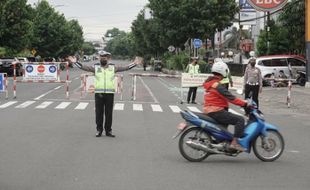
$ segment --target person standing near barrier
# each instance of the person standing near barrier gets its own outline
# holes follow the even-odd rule
[[[227,75],[224,77],[223,78],[220,82],[228,91],[229,87],[229,83],[231,87],[233,87],[233,83],[231,75],[229,68],[228,67]],[[217,59],[218,62],[220,62],[224,63],[222,59]]]
[[[190,74],[196,74],[200,73],[200,69],[198,63],[199,57],[191,57],[192,62],[186,67],[186,72]],[[189,89],[187,99],[187,103],[189,104],[191,99],[191,103],[194,104],[198,104],[195,102],[197,90],[197,87],[189,87]]]
[[[262,85],[263,87],[261,72],[259,68],[255,67],[256,62],[256,58],[252,58],[249,60],[249,64],[246,68],[244,75],[244,87],[245,99],[246,99],[250,98],[250,94],[253,99],[253,101],[257,104],[257,108],[259,105],[258,95],[262,92]]]
[[[143,59],[140,57],[136,57],[133,63],[126,66],[116,66],[112,64],[108,64],[108,62],[111,58],[111,53],[104,51],[99,51],[100,60],[100,64],[96,64],[95,67],[87,66],[83,65],[77,61],[75,57],[69,56],[67,60],[72,63],[73,63],[79,68],[83,70],[91,72],[95,74],[95,101],[96,123],[96,128],[97,130],[96,137],[102,136],[103,128],[103,120],[105,119],[104,127],[106,136],[111,137],[116,137],[112,133],[112,120],[114,100],[115,84],[115,73],[118,72],[129,70],[143,62]]]

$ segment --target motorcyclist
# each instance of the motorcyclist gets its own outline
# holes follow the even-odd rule
[[[215,62],[211,69],[213,76],[211,76],[204,82],[203,86],[206,91],[204,98],[204,113],[206,114],[218,122],[225,125],[235,125],[234,136],[232,142],[231,140],[230,148],[240,151],[245,151],[243,147],[238,143],[238,138],[242,137],[245,126],[245,122],[243,117],[239,115],[234,114],[228,111],[229,103],[244,107],[247,105],[247,101],[237,98],[228,91],[220,82],[223,78],[227,76],[228,72],[228,66],[223,62]]]

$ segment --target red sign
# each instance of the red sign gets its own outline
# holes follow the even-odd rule
[[[258,10],[267,12],[272,11],[274,11],[282,8],[286,4],[288,0],[247,0],[248,3],[253,7]]]
[[[37,68],[37,69],[39,73],[43,73],[45,70],[45,69],[44,65],[39,65]]]

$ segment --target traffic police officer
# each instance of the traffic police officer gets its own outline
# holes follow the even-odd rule
[[[187,72],[190,74],[196,74],[200,73],[200,69],[198,63],[197,65],[199,58],[200,57],[191,57],[192,62],[187,66],[186,71]],[[197,87],[189,87],[189,89],[187,99],[187,103],[190,103],[190,100],[192,100],[191,102],[192,104],[196,104],[195,99],[196,99]]]
[[[95,74],[95,102],[96,122],[96,126],[97,130],[96,137],[102,136],[103,128],[103,121],[105,115],[105,122],[104,127],[106,136],[111,137],[116,137],[112,133],[112,120],[114,99],[115,85],[115,73],[118,72],[125,71],[131,69],[137,65],[142,63],[143,59],[140,57],[136,57],[133,63],[126,66],[116,66],[107,63],[111,57],[111,53],[104,51],[99,51],[100,60],[100,64],[95,64],[95,67],[83,65],[77,61],[75,57],[68,57],[68,61],[73,63],[79,68],[83,70],[91,72]]]

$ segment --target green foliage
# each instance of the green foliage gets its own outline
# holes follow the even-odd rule
[[[89,42],[84,42],[82,46],[82,49],[84,53],[84,55],[91,55],[97,52],[96,51],[96,50],[93,44]]]
[[[4,1],[0,1],[0,46],[6,48],[5,55],[10,56],[24,55],[27,56],[31,49],[35,49],[40,57],[61,57],[72,54],[81,48],[83,43],[83,33],[82,28],[77,21],[67,21],[63,15],[55,11],[46,0],[39,1],[35,8],[33,8],[27,4],[27,0],[6,0]]]
[[[190,63],[190,58],[188,52],[184,51],[182,51],[177,54],[165,53],[163,57],[163,66],[168,69],[173,70],[184,71],[189,63]],[[207,63],[204,60],[200,59],[198,63],[200,67],[201,72],[205,72],[206,70]]]
[[[1,1],[0,6],[0,46],[7,48],[7,53],[11,55],[20,51],[26,48],[29,48],[30,40],[32,36],[32,28],[33,26],[31,20],[30,22],[31,16],[31,7],[25,4],[28,2],[25,0],[7,0],[5,1]]]
[[[105,49],[106,50],[110,52],[114,57],[129,58],[135,55],[134,54],[133,50],[134,46],[133,38],[131,34],[131,33],[120,32],[119,35],[116,36],[109,40]]]
[[[288,39],[290,44],[288,52],[301,54],[305,54],[305,1],[299,0],[292,0],[285,8],[284,10],[279,17],[279,20],[282,26],[288,31],[287,36]]]
[[[162,1],[154,0],[149,0],[149,7],[152,11],[155,22],[159,24],[160,30],[159,30],[161,38],[157,39],[160,41],[161,47],[166,48],[170,45],[174,45],[176,47],[183,47],[183,45],[188,38],[196,38],[205,39],[209,36],[213,36],[216,31],[221,31],[227,27],[232,25],[232,21],[238,9],[235,0],[208,0],[210,1],[202,0],[160,0]]]
[[[127,33],[123,31],[122,31],[117,28],[115,28],[107,30],[104,36],[107,38],[109,37],[113,38],[120,35],[124,35]]]
[[[2,57],[6,55],[6,49],[4,47],[0,47],[0,57]]]
[[[185,69],[189,62],[189,55],[184,52],[180,52],[180,53],[176,55],[176,54],[167,53],[164,55],[163,62],[165,68],[173,70],[185,70]]]
[[[267,47],[267,32],[262,30],[257,43],[257,54],[260,55],[279,54],[281,54],[289,52],[290,46],[290,41],[288,37],[288,30],[285,28],[276,24],[272,24],[270,28],[269,37],[269,50]]]
[[[286,54],[290,53],[299,54],[305,54],[305,22],[304,1],[296,0],[291,0],[280,15],[277,23],[275,24],[272,20],[269,34],[270,47],[268,53],[267,42],[267,35],[266,31],[261,31],[257,44],[257,55],[276,54]]]
[[[73,54],[75,51],[79,50],[83,43],[83,33],[81,28],[76,20],[72,20],[67,22],[64,15],[58,13],[49,5],[47,1],[44,0],[39,2],[37,6],[35,11],[35,15],[33,20],[34,26],[34,34],[35,38],[33,40],[32,45],[42,57],[62,57],[69,54]]]
[[[227,27],[232,25],[232,21],[234,16],[238,10],[237,5],[234,0],[186,0],[149,0],[148,8],[151,10],[152,15],[152,19],[144,19],[144,11],[141,11],[138,15],[136,20],[132,24],[132,30],[135,40],[135,47],[137,52],[144,54],[151,55],[155,57],[159,57],[165,52],[170,45],[183,49],[185,41],[190,38],[201,38],[199,39],[213,38],[214,34],[217,30],[220,31]]]

